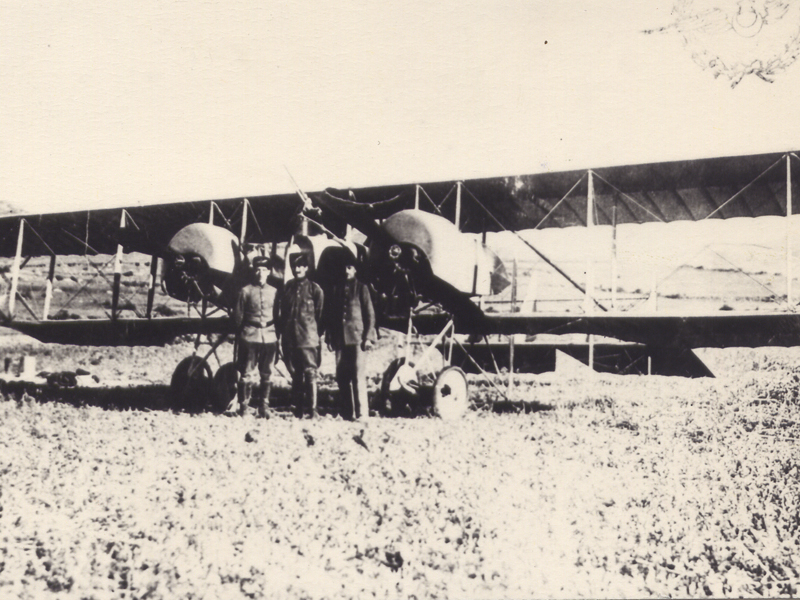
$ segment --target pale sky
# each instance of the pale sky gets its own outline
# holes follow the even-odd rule
[[[268,194],[293,190],[286,166],[305,189],[427,181],[799,149],[800,64],[792,64],[770,84],[750,75],[736,87],[696,65],[677,31],[648,35],[641,31],[670,24],[673,0],[501,1],[266,2],[253,0],[202,1],[28,2],[5,0],[0,9],[0,198],[29,212]]]

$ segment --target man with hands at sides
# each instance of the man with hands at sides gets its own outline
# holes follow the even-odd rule
[[[369,288],[356,277],[356,262],[354,257],[348,255],[343,266],[342,278],[335,285],[331,299],[327,303],[326,341],[329,350],[336,352],[336,378],[340,393],[341,410],[345,417],[351,417],[356,420],[366,420],[369,416],[369,411],[366,380],[366,354],[375,338],[375,315]]]

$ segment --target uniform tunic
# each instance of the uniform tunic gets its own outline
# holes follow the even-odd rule
[[[327,322],[329,343],[336,351],[337,364],[336,377],[340,393],[341,409],[345,417],[359,418],[369,416],[366,380],[366,354],[362,349],[362,344],[375,338],[375,315],[368,287],[356,279],[344,281],[334,289],[333,298],[329,306]]]
[[[368,287],[356,279],[345,282],[336,288],[330,307],[328,326],[330,335],[329,340],[334,349],[339,349],[343,346],[358,345],[365,341],[374,340],[375,334],[375,315]]]
[[[295,404],[295,412],[298,417],[303,415],[304,401],[312,416],[316,414],[317,406],[316,370],[319,366],[321,357],[319,331],[323,308],[323,292],[320,286],[306,278],[300,279],[295,278],[286,282],[275,305],[275,319],[277,331],[280,336],[283,359],[292,377],[292,394]]]
[[[267,284],[262,285],[247,285],[240,291],[234,311],[234,319],[237,330],[241,332],[240,339],[252,343],[276,343],[276,337],[274,325],[274,306],[276,294],[275,288]]]
[[[270,381],[272,363],[276,352],[276,336],[274,324],[274,309],[276,289],[267,283],[260,285],[254,284],[246,286],[239,292],[233,314],[239,341],[237,367],[246,383],[251,381],[250,375],[257,367],[262,386]]]
[[[314,348],[320,345],[319,327],[323,309],[323,293],[321,288],[315,283],[306,278],[301,280],[292,279],[285,284],[279,299],[276,304],[275,321],[282,339],[283,348]]]

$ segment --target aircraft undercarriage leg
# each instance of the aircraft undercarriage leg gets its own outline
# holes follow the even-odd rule
[[[424,414],[431,414],[443,419],[456,419],[462,417],[469,408],[469,392],[466,377],[462,369],[445,364],[444,369],[438,372],[432,385],[423,383],[420,378],[419,367],[429,358],[436,347],[448,334],[452,335],[453,322],[452,319],[428,346],[418,360],[411,362],[410,357],[410,345],[407,338],[406,356],[393,360],[383,375],[377,408],[379,413],[388,416],[416,416]],[[452,353],[452,340],[451,349],[443,356],[447,364]]]

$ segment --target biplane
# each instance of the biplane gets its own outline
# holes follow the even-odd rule
[[[272,283],[279,287],[291,273],[286,264],[290,252],[307,252],[315,266],[312,275],[326,290],[345,253],[355,255],[374,295],[379,326],[406,334],[406,354],[387,366],[381,396],[419,392],[418,368],[437,346],[448,360],[433,384],[432,407],[440,416],[459,416],[469,406],[465,371],[454,363],[484,371],[487,350],[493,358],[491,336],[509,336],[509,372],[514,372],[514,336],[584,336],[591,368],[602,368],[604,350],[617,344],[611,368],[617,372],[702,376],[712,374],[692,351],[697,348],[789,346],[800,344],[800,320],[792,291],[791,240],[800,159],[795,152],[786,152],[451,181],[295,193],[35,215],[19,214],[0,218],[0,256],[11,260],[2,273],[8,285],[1,309],[2,324],[48,343],[95,345],[160,345],[182,335],[206,336],[212,349],[204,356],[197,352],[178,364],[170,384],[188,406],[212,378],[208,357],[232,333],[229,314],[237,289],[245,283],[252,254],[283,256],[284,268],[273,269]],[[536,246],[535,231],[550,228],[616,228],[624,225],[760,217],[786,217],[786,292],[777,311],[709,310],[682,314],[624,310],[614,297],[616,287],[612,281],[610,299],[599,294],[589,265],[579,278]],[[503,260],[486,244],[487,234],[507,231],[519,238],[536,262],[560,277],[583,299],[578,310],[524,311],[514,297],[516,283]],[[92,289],[87,279],[58,277],[59,268],[82,261],[90,279],[108,285],[97,315],[71,309],[82,292]],[[147,280],[141,287],[132,286],[124,266],[133,255],[150,265]],[[222,396],[229,395],[235,370],[229,362],[213,375]],[[411,335],[428,336],[428,348],[415,360],[411,355]],[[46,262],[38,281],[25,275],[25,267],[37,258]],[[496,301],[512,290],[504,311]],[[134,291],[142,295],[140,306],[133,302]],[[361,242],[354,241],[352,229],[361,232]],[[224,408],[225,396],[211,404]]]

